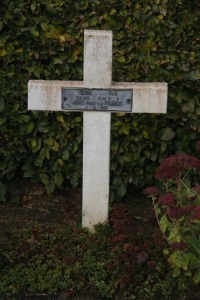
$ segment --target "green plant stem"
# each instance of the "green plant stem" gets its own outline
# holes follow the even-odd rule
[[[153,206],[154,208],[155,214],[157,221],[157,222],[162,233],[168,244],[168,239],[164,232],[162,230],[160,224],[158,215],[156,211],[156,206],[155,208],[156,204],[155,202],[156,198],[154,197],[152,197]]]

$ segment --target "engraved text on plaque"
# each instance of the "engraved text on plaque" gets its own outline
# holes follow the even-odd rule
[[[62,88],[62,110],[77,110],[82,111],[86,110],[105,111],[111,111],[130,112],[132,109],[132,100],[133,94],[132,96],[133,90],[111,89],[93,89],[81,88],[77,89],[71,88]]]

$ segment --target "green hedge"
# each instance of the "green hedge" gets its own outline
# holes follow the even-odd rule
[[[199,90],[200,86],[199,51],[199,22],[198,18],[200,14],[199,1],[180,0],[176,1],[168,0],[114,0],[108,1],[92,0],[67,1],[61,0],[2,0],[0,11],[0,65],[0,167],[0,200],[16,192],[9,180],[18,177],[29,177],[45,184],[48,192],[52,192],[57,187],[61,187],[65,184],[76,186],[81,183],[82,169],[82,114],[33,112],[27,112],[27,84],[29,79],[82,80],[83,66],[83,29],[96,29],[113,30],[114,41],[113,58],[113,81],[163,81],[169,83],[168,114],[163,116],[146,114],[122,115],[112,114],[111,175],[111,194],[116,198],[124,195],[128,186],[133,184],[135,188],[140,188],[151,181],[156,167],[161,159],[175,152],[184,151],[195,154],[195,143],[200,137],[200,107]]]

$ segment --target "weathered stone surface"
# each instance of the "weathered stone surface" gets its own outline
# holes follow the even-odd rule
[[[168,88],[167,83],[138,83],[124,82],[116,83],[114,82],[109,86],[103,88],[120,89],[133,89],[133,102],[132,109],[131,113],[166,113],[167,109],[167,92]],[[52,81],[34,80],[30,80],[28,86],[29,93],[28,102],[28,110],[33,110],[62,111],[61,104],[61,87],[72,88],[84,88],[89,87],[84,82],[78,81]]]

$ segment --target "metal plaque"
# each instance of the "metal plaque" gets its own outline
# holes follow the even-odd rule
[[[85,111],[92,110],[97,111],[132,112],[132,104],[133,92],[132,90],[114,89],[96,89],[78,88],[80,89],[74,88],[62,88],[62,110],[72,110]]]

